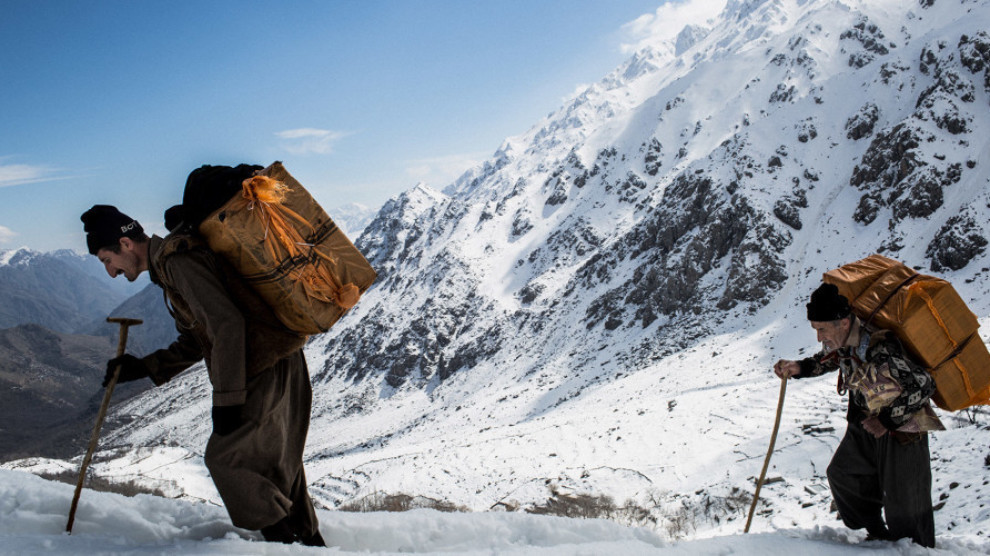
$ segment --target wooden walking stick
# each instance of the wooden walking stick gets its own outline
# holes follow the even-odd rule
[[[787,381],[787,377],[781,377],[781,383],[777,411],[768,451],[758,482],[745,527],[744,533],[748,533],[754,513],[759,497],[760,491],[766,475],[773,450],[780,423]]]
[[[99,439],[99,435],[111,398],[113,391],[119,377],[121,366],[117,365],[114,371],[113,375],[106,388],[104,398],[98,413],[87,451],[82,463],[69,514],[66,531],[71,534],[73,523],[85,476]],[[115,317],[108,317],[107,322],[120,323],[117,357],[124,356],[129,326],[142,324],[143,320]]]

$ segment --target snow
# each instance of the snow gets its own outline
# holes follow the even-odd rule
[[[7,250],[0,250],[0,267],[11,265],[9,264],[17,258],[19,262],[24,263],[33,255],[32,251],[25,247]]]
[[[904,540],[897,542],[864,542],[853,534],[827,527],[785,530],[758,534],[737,534],[686,542],[668,542],[652,531],[594,519],[572,519],[503,512],[471,513],[446,513],[423,509],[400,513],[352,513],[318,510],[322,533],[330,549],[265,543],[258,534],[232,527],[223,508],[210,504],[168,499],[142,494],[133,497],[83,490],[71,535],[64,532],[74,486],[51,482],[24,472],[0,470],[0,554],[106,554],[265,554],[426,554],[567,556],[616,554],[629,555],[721,555],[740,554],[829,556],[861,553],[865,547],[874,555],[985,554],[990,545],[958,540],[943,541],[938,549],[922,549]]]

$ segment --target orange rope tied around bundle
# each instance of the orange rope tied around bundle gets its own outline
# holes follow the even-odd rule
[[[932,316],[954,349],[958,349],[959,345],[954,339],[946,324],[942,318],[938,310],[935,306],[933,298],[926,289],[926,282],[916,282],[908,287],[908,296],[904,303],[907,303],[911,296],[916,295],[920,296],[926,303]]]
[[[313,232],[313,226],[301,216],[287,207],[282,203],[290,189],[283,183],[266,176],[254,176],[242,182],[242,197],[248,210],[254,210],[264,222],[266,230],[264,238],[265,247],[273,260],[284,260],[300,257],[308,258],[312,253],[331,264],[305,264],[294,277],[305,285],[307,295],[321,301],[333,302],[345,309],[350,309],[356,304],[360,296],[359,288],[353,284],[342,285],[331,271],[331,266],[337,263],[329,254],[311,249],[304,253],[303,247],[312,247],[299,232],[293,222]]]

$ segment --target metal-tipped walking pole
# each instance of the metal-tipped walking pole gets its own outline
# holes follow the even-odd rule
[[[104,398],[97,417],[86,454],[82,463],[69,514],[66,531],[71,534],[73,523],[85,476],[99,439],[99,435],[111,398],[122,367],[118,365],[115,369],[113,375],[106,388]],[[124,356],[129,326],[142,324],[143,320],[114,317],[109,317],[106,322],[115,322],[120,324],[120,329],[117,353],[117,357]]]
[[[776,438],[778,431],[782,413],[783,404],[785,396],[787,377],[781,377],[781,383],[777,411],[768,451],[758,482],[745,527],[744,533],[748,533],[754,513],[759,497],[760,491],[763,484],[774,448]]]

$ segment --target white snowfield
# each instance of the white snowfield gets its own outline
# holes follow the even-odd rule
[[[595,519],[573,519],[504,512],[468,513],[446,513],[423,509],[400,513],[353,513],[319,510],[321,530],[330,548],[325,549],[264,543],[258,534],[232,527],[224,509],[211,504],[174,500],[143,494],[132,497],[83,490],[72,534],[64,533],[74,486],[48,481],[26,472],[0,470],[0,554],[20,555],[135,554],[382,554],[537,555],[543,556],[610,555],[721,555],[740,554],[825,556],[868,553],[872,555],[990,554],[990,541],[959,538],[940,538],[938,549],[924,549],[907,542],[861,542],[861,536],[838,528],[797,529],[746,535],[740,534],[683,542],[665,542],[656,532]]]

